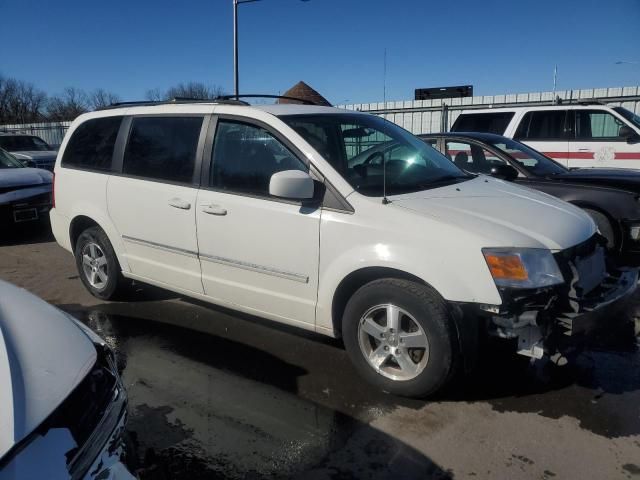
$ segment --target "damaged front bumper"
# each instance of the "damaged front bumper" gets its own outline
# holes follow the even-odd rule
[[[503,301],[502,305],[467,305],[463,308],[466,314],[472,313],[485,319],[485,325],[490,335],[517,341],[517,353],[538,359],[544,356],[559,358],[566,352],[599,331],[613,329],[626,318],[622,312],[632,298],[638,284],[639,272],[637,268],[614,268],[605,264],[603,248],[596,239],[591,239],[584,244],[554,255],[565,279],[565,284],[546,288],[522,290],[514,289],[501,289],[500,293]]]

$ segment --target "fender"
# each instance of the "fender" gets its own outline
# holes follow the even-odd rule
[[[469,264],[469,272],[457,272],[451,268],[445,268],[444,259],[419,264],[415,259],[420,258],[424,259],[424,253],[415,248],[406,248],[390,251],[388,246],[380,243],[366,245],[344,250],[337,256],[325,255],[321,246],[321,258],[319,276],[318,298],[316,312],[316,327],[318,331],[326,333],[334,330],[332,311],[334,296],[342,281],[351,274],[368,267],[376,267],[396,270],[421,280],[432,287],[447,301],[464,300],[497,305],[501,304],[501,298],[487,267],[479,262],[485,262],[478,251],[478,265]],[[327,258],[331,258],[329,262],[322,261]]]

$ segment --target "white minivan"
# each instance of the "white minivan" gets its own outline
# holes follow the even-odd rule
[[[149,283],[201,300],[342,339],[357,371],[383,390],[407,396],[423,396],[437,391],[458,369],[472,366],[479,336],[488,333],[512,341],[517,352],[534,357],[558,356],[569,341],[593,330],[631,295],[637,285],[637,270],[607,271],[604,249],[592,219],[579,209],[552,197],[486,176],[469,175],[415,136],[380,117],[333,108],[304,105],[250,105],[224,99],[216,102],[168,102],[119,106],[79,116],[68,130],[56,162],[51,224],[58,243],[74,254],[83,285],[97,298],[112,299],[132,280]],[[382,158],[378,147],[382,143],[393,145]]]
[[[568,167],[593,167],[640,168],[640,116],[623,107],[606,105],[596,102],[585,102],[577,104],[558,104],[560,105],[466,110],[461,113],[452,126],[451,132],[482,132],[499,134],[522,142],[563,164]]]

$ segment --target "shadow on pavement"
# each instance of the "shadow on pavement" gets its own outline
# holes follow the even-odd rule
[[[108,315],[98,310],[90,310],[78,316],[115,348],[130,399],[128,428],[136,446],[132,463],[140,479],[269,478],[345,478],[444,479],[452,476],[415,449],[353,416],[302,397],[299,386],[310,371],[263,350],[240,342],[190,329],[143,319]],[[79,313],[74,306],[61,307]]]
[[[5,246],[24,245],[49,242],[55,241],[48,219],[31,223],[23,223],[4,225],[0,225],[0,246]]]

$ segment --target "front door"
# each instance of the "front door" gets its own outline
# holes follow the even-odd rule
[[[640,144],[628,143],[626,139],[620,137],[619,133],[622,126],[627,124],[606,110],[596,109],[580,109],[575,111],[576,138],[570,142],[570,149],[580,154],[584,157],[570,161],[569,167],[604,167],[627,168],[640,168]]]
[[[198,198],[196,214],[199,249],[205,294],[214,301],[291,324],[314,324],[318,280],[320,207],[307,207],[298,202],[286,201],[269,195],[269,179],[275,172],[286,170],[309,171],[308,166],[280,141],[275,133],[265,126],[243,121],[220,118],[217,123],[211,156],[203,160],[209,163]]]
[[[198,190],[196,161],[204,143],[203,116],[169,117],[153,116],[133,117],[124,156],[121,175],[111,175],[107,187],[108,210],[113,222],[122,238],[125,250],[124,254],[133,275],[168,286],[199,293],[203,293],[196,235],[196,202]]]

